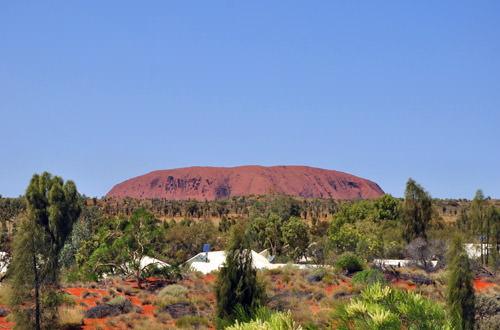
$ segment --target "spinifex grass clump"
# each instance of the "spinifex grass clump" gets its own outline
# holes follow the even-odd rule
[[[245,323],[241,323],[238,321],[232,326],[226,328],[226,330],[278,330],[282,329],[293,330],[302,330],[301,326],[296,324],[292,317],[292,316],[289,310],[287,313],[279,312],[273,313],[262,318],[258,318],[249,322]]]
[[[186,287],[176,284],[172,284],[174,285],[169,285],[164,287],[157,295],[157,298],[163,298],[168,296],[173,297],[186,297],[189,291]]]
[[[395,290],[389,286],[383,286],[379,281],[374,284],[369,285],[362,291],[359,298],[352,299],[345,304],[339,306],[333,321],[337,329],[341,330],[356,329],[383,329],[390,330],[413,329],[424,329],[433,330],[450,329],[450,325],[446,320],[446,312],[442,306],[427,299],[418,294],[412,293],[405,290]]]

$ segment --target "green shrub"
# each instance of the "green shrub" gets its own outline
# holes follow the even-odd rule
[[[385,281],[384,275],[379,271],[375,269],[366,269],[368,270],[364,270],[357,273],[353,276],[351,281],[351,285],[362,284],[364,285],[371,284],[378,282],[384,283]]]
[[[107,302],[110,305],[117,306],[121,306],[125,304],[126,304],[126,300],[129,300],[123,296],[115,296]]]
[[[240,323],[237,319],[235,324],[226,328],[226,330],[279,330],[283,329],[292,330],[302,330],[301,326],[296,324],[292,317],[291,313],[289,310],[287,313],[279,312],[273,313],[263,319],[261,318],[245,323]]]
[[[328,273],[326,269],[324,268],[316,268],[307,276],[307,280],[310,282],[317,282],[322,280],[327,274]]]
[[[163,298],[168,296],[173,297],[186,297],[189,291],[186,287],[176,284],[172,284],[174,285],[169,285],[165,287],[158,293],[157,297],[159,298]]]
[[[353,273],[362,270],[364,265],[362,261],[360,260],[358,256],[348,253],[346,253],[342,255],[335,261],[334,266],[338,269],[340,269],[348,272],[349,273]]]
[[[43,303],[48,306],[59,306],[64,304],[68,306],[71,306],[76,304],[76,297],[64,292],[52,292],[46,296],[43,300]]]
[[[195,327],[197,330],[201,324],[205,326],[208,327],[210,326],[209,321],[201,317],[195,316],[185,316],[181,318],[175,323],[176,327],[181,328],[190,328]]]
[[[408,292],[405,290],[395,290],[389,286],[383,286],[379,281],[374,284],[369,285],[363,290],[358,298],[354,298],[344,304],[339,305],[334,315],[333,322],[338,330],[361,329],[382,329],[387,330],[418,329],[437,330],[452,329],[449,321],[446,317],[446,310],[441,305],[412,292]]]

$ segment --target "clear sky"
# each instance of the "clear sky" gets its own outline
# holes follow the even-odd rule
[[[500,198],[500,1],[80,1],[3,1],[0,5],[0,192],[4,197],[22,195],[33,173],[49,172],[75,181],[81,194],[102,197],[118,182],[155,170],[188,166],[305,165],[343,171],[376,181],[385,192],[402,197],[406,180],[411,176],[436,198],[471,198],[479,187],[492,198]]]

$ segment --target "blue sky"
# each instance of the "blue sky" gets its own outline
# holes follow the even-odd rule
[[[75,181],[80,192],[90,196],[104,196],[117,182],[155,170],[188,166],[303,165],[339,170],[373,180],[386,192],[402,197],[406,180],[411,176],[437,198],[471,198],[479,187],[492,198],[500,198],[499,152],[500,132],[500,3],[496,1],[382,1],[272,1],[176,1],[57,1],[43,2],[13,1],[0,4],[0,195],[15,196],[23,194],[32,174],[47,171]]]

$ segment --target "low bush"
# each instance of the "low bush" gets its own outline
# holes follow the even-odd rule
[[[116,316],[122,314],[128,313],[134,310],[134,306],[131,301],[127,299],[122,296],[117,296],[108,301],[108,303],[104,303],[96,306],[89,309],[85,312],[85,318],[102,318],[110,316]]]
[[[186,287],[176,284],[172,284],[174,285],[169,285],[163,288],[157,295],[158,298],[162,298],[170,296],[171,297],[186,297],[189,291]]]
[[[201,325],[207,328],[210,326],[209,321],[201,317],[195,316],[184,316],[177,321],[175,325],[179,328],[193,328],[199,329]]]
[[[80,329],[84,319],[84,310],[82,306],[74,307],[75,306],[70,307],[64,306],[59,309],[59,315],[58,319],[59,325],[58,329],[67,329],[65,330],[74,329]]]
[[[385,281],[384,275],[379,271],[375,269],[369,269],[358,272],[354,275],[351,280],[351,285],[363,285],[372,284],[378,282],[384,283]]]
[[[359,257],[353,254],[352,254],[347,253],[342,255],[335,261],[334,266],[338,269],[345,271],[349,273],[353,273],[359,271],[363,269],[364,264],[360,259]]]
[[[310,282],[318,282],[322,280],[327,274],[328,273],[326,269],[324,268],[316,268],[307,276],[307,280]]]

